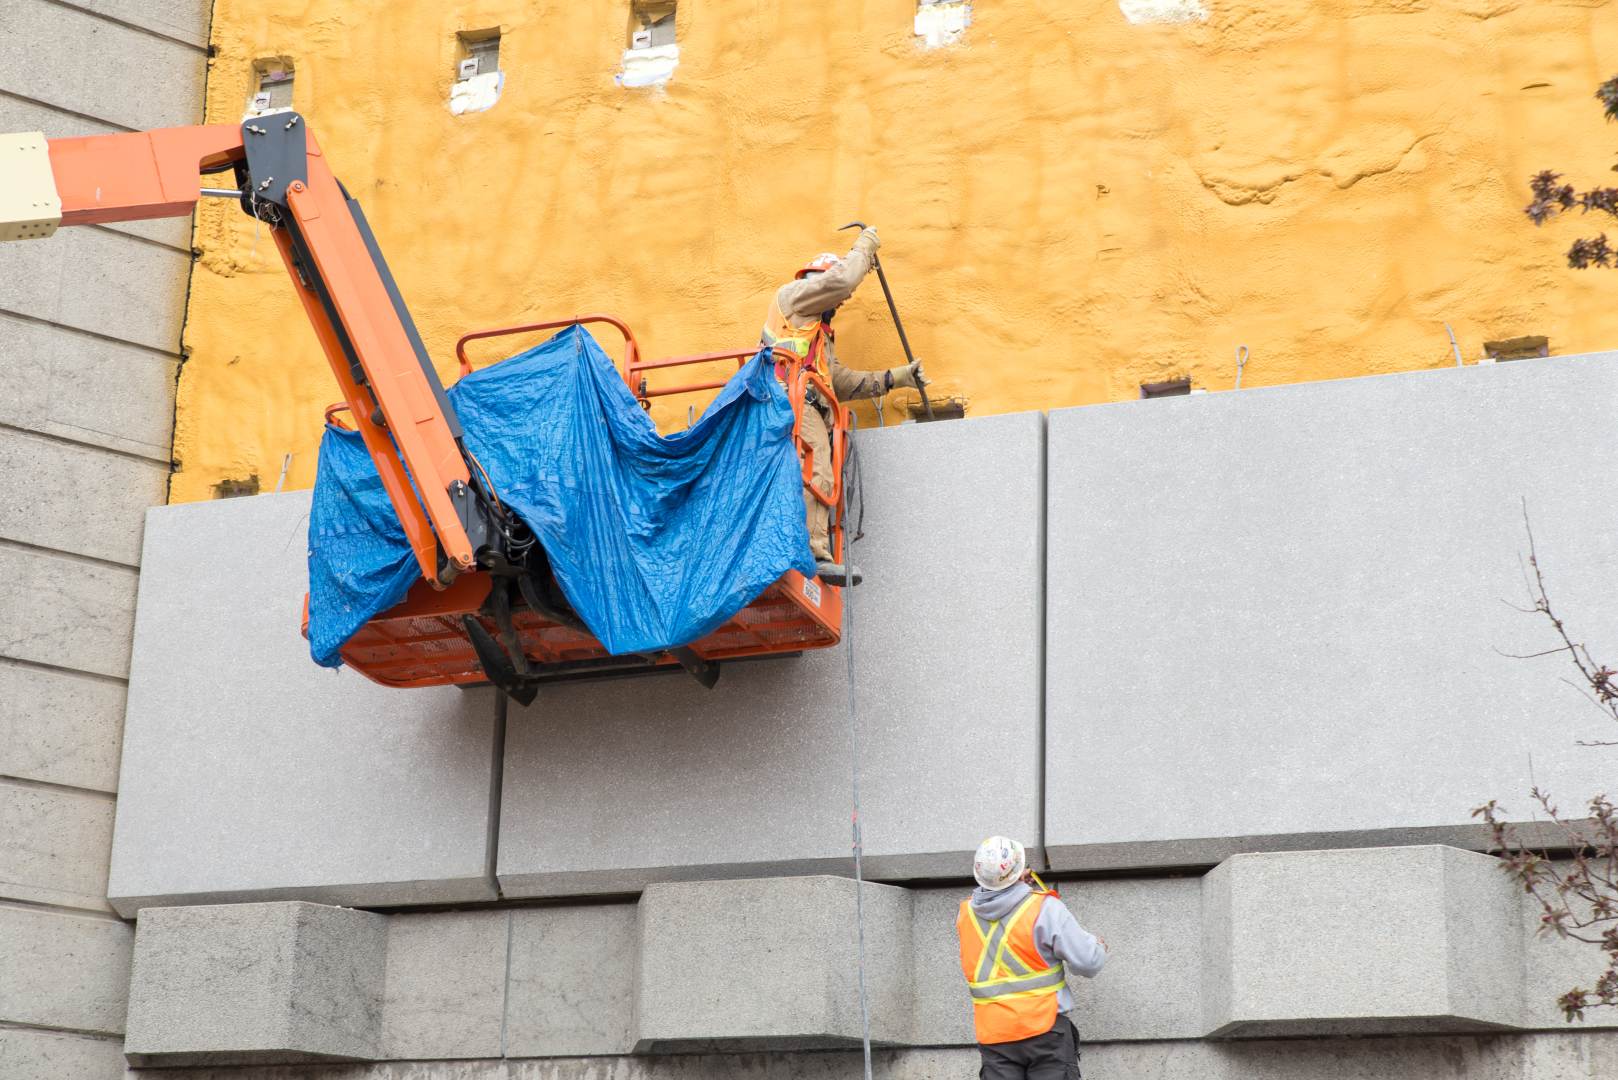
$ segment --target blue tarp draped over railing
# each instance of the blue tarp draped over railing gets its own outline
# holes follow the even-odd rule
[[[462,378],[448,393],[464,428],[466,446],[484,467],[501,499],[528,525],[543,544],[564,594],[594,635],[614,654],[656,651],[698,640],[746,605],[788,569],[814,574],[805,523],[800,466],[791,438],[793,411],[767,353],[759,354],[732,377],[693,428],[661,437],[597,342],[576,325],[535,348]],[[398,603],[421,575],[367,450],[358,434],[329,425],[323,437],[309,529],[310,649],[318,664],[338,667],[340,646],[365,622]]]

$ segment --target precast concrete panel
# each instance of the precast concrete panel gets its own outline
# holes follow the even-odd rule
[[[294,898],[370,906],[491,899],[494,892],[486,872],[494,741],[495,705],[490,690],[384,688],[349,670],[329,671],[316,666],[299,631],[305,592],[308,492],[154,508],[148,515],[110,883],[112,902],[126,916],[147,905]]]
[[[375,1059],[378,1055],[388,931],[385,916],[302,901],[149,909],[138,920],[125,1051],[132,1065],[197,1065]]]
[[[1267,1040],[1220,1042],[1185,1040],[1144,1043],[1105,1043],[1082,1046],[1082,1065],[1086,1077],[1149,1078],[1153,1080],[1563,1080],[1603,1080],[1618,1073],[1618,1040],[1606,1034],[1560,1032],[1509,1038],[1464,1037]],[[605,1080],[841,1080],[861,1074],[861,1054],[857,1052],[772,1053],[395,1063],[309,1068],[146,1070],[130,1074],[130,1080]],[[980,1064],[977,1048],[876,1051],[873,1072],[887,1080],[938,1080],[975,1075]]]
[[[105,447],[162,464],[165,476],[170,457],[177,359],[162,353],[0,314],[0,354],[8,359],[8,392],[0,397],[0,423],[85,445]],[[82,502],[64,498],[63,502],[82,509]]]
[[[174,40],[140,30],[139,26],[167,26],[169,19],[140,14],[128,25],[46,0],[8,0],[0,9],[0,88],[58,108],[95,117],[135,130],[197,123],[206,68],[203,43]],[[134,3],[113,4],[101,3],[102,9],[134,9]],[[194,20],[181,31],[195,36],[198,27]]]
[[[523,907],[510,910],[510,962],[505,1016],[506,1054],[513,1058],[627,1054],[634,1048],[633,1019],[638,948],[638,907],[631,902],[572,906]]]
[[[34,667],[0,657],[0,775],[109,793],[116,787],[126,687],[119,681],[73,672]]]
[[[0,248],[0,310],[178,355],[191,260],[189,253],[105,229],[72,226],[48,238],[6,244]]]
[[[0,427],[0,475],[17,478],[32,477],[75,494],[78,498],[8,499],[0,503],[0,539],[131,566],[138,563],[141,531],[146,507],[163,502],[170,470],[164,464]],[[86,514],[86,506],[96,506],[96,513]]]
[[[119,1080],[126,1075],[121,1038],[15,1028],[0,1028],[0,1075],[19,1078],[71,1078],[75,1080]]]
[[[857,696],[866,870],[873,877],[959,876],[970,872],[970,852],[985,835],[1008,832],[1038,850],[1043,416],[1015,415],[864,431],[856,439],[864,480],[866,537],[853,548],[866,583],[848,592],[844,645],[792,658],[728,664],[711,692],[682,674],[544,688],[531,708],[509,710],[498,873],[505,896],[617,893],[662,880],[851,872],[849,825],[848,651],[853,650]]]
[[[133,931],[129,926],[112,918],[70,914],[54,910],[0,903],[0,1034],[8,1024],[101,1034],[119,1034],[124,1031]],[[8,1080],[16,1073],[0,1072]]]
[[[1181,877],[1110,881],[1090,880],[1060,883],[1061,900],[1084,928],[1105,938],[1113,950],[1103,971],[1091,980],[1071,973],[1067,982],[1076,1006],[1072,1016],[1085,1039],[1098,1041],[1197,1038],[1204,1030],[1198,974],[1201,969],[1201,890],[1198,878]],[[914,1045],[969,1045],[975,1042],[969,997],[959,963],[955,925],[959,904],[971,892],[966,888],[913,890],[914,1028],[908,1041]]]
[[[502,1052],[502,1019],[506,989],[510,912],[489,910],[398,915],[387,920],[386,969],[378,1056],[391,1059],[418,1059],[499,1057]],[[574,980],[583,972],[576,968],[565,975]]]
[[[46,551],[0,546],[0,579],[8,583],[0,593],[0,656],[56,668],[74,669],[119,679],[128,675],[137,573],[130,568],[86,561]]]
[[[640,897],[634,1032],[637,1053],[816,1049],[859,1044],[862,1034],[856,940],[856,883],[844,877],[807,877],[653,884]],[[864,887],[866,985],[873,1043],[903,1044],[909,1036],[912,1015],[911,898],[905,889],[867,883]]]
[[[77,6],[115,21],[124,23],[188,44],[201,51],[206,51],[212,4],[209,0],[82,0]]]
[[[1523,941],[1518,890],[1492,857],[1447,846],[1241,854],[1223,863],[1202,880],[1204,906],[1202,988],[1206,1035],[1225,1037],[1438,1033],[1515,1027],[1522,1021]]]
[[[113,799],[106,794],[0,780],[0,900],[9,899],[91,910],[108,911],[105,892],[113,823]]]
[[[1234,851],[1428,842],[1482,846],[1488,838],[1470,811],[1492,797],[1525,818],[1536,781],[1568,808],[1609,784],[1608,759],[1575,741],[1612,736],[1599,713],[1563,679],[1575,673],[1564,656],[1515,659],[1558,644],[1546,619],[1508,606],[1527,604],[1525,508],[1552,598],[1573,634],[1601,658],[1618,657],[1618,593],[1607,587],[1618,556],[1618,526],[1591,480],[1618,470],[1612,406],[1618,401],[1618,353],[1438,370],[1059,410],[1050,414],[1047,681],[1047,849],[1059,870],[1214,864]]]

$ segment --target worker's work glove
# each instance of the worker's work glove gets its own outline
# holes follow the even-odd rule
[[[888,372],[890,389],[906,388],[917,389],[930,385],[930,381],[925,374],[920,360],[904,366],[892,369]]]
[[[853,250],[862,252],[869,257],[874,257],[880,246],[880,240],[875,227],[865,227],[854,243]]]

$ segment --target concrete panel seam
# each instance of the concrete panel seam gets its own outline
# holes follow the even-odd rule
[[[121,570],[128,571],[137,575],[140,568],[138,563],[128,563],[75,553],[0,536],[0,547],[31,554],[36,554]]]
[[[57,914],[107,922],[126,923],[115,912],[66,906],[43,901],[26,900],[6,897],[0,899],[0,908],[8,908]]]
[[[0,655],[0,666],[12,666],[32,669],[44,672],[79,676],[111,684],[128,687],[127,678],[45,663],[33,660]]]
[[[503,787],[505,747],[508,716],[507,697],[503,694],[496,696],[493,706],[495,710],[491,750],[489,804],[486,819],[485,872],[494,896],[498,899],[504,899],[498,876],[499,833]]]
[[[3,785],[99,798],[108,802],[116,802],[116,794],[103,790],[9,775],[0,772],[0,785]]]
[[[52,432],[47,432],[3,422],[0,422],[0,432],[9,432],[31,438],[42,440],[77,450],[84,450],[117,456],[148,465],[171,466],[171,459],[166,456],[162,458],[96,443],[87,442]]]
[[[189,259],[195,257],[192,249],[168,243],[148,236],[109,227],[110,226],[97,224],[90,227],[103,232],[118,236],[127,237],[146,244],[183,255]]]
[[[85,113],[10,90],[0,88],[0,96],[13,99],[92,123],[111,127],[127,134],[139,130],[115,121]]]
[[[118,18],[62,0],[43,0],[48,4],[67,9],[97,20],[115,25],[193,50],[206,57],[209,51],[207,46],[200,45],[193,41],[186,40],[143,25]]]
[[[1036,714],[1036,765],[1037,805],[1036,822],[1039,865],[1048,872],[1051,868],[1046,838],[1046,803],[1048,756],[1047,751],[1048,640],[1049,544],[1048,530],[1049,510],[1049,450],[1048,417],[1045,412],[1039,412],[1038,492],[1037,507],[1038,521],[1036,531],[1038,540],[1037,561],[1038,580],[1044,584],[1037,590],[1038,620],[1036,677],[1037,681]]]
[[[506,940],[501,1011],[501,1020],[499,1040],[501,1059],[508,1057],[508,1042],[513,942],[514,912],[508,908],[506,915]]]
[[[70,333],[79,334],[120,345],[139,349],[175,360],[183,361],[186,357],[177,350],[161,348],[142,342],[118,337],[86,328],[41,317],[7,308],[0,307],[0,315],[49,327]],[[130,234],[108,230],[116,235],[130,237]]]

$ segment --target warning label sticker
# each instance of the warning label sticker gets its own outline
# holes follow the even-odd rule
[[[822,590],[818,581],[813,579],[805,578],[802,593],[817,607],[821,605],[822,599]]]

